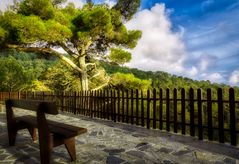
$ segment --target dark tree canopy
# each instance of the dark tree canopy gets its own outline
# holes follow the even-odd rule
[[[98,60],[107,60],[107,53],[111,48],[124,49],[131,49],[135,47],[139,38],[141,37],[141,32],[136,30],[128,30],[124,24],[123,20],[129,20],[136,11],[139,6],[139,1],[119,0],[115,7],[111,8],[107,5],[95,5],[89,1],[83,8],[79,9],[74,6],[74,4],[69,4],[65,7],[62,7],[65,0],[18,0],[12,8],[0,15],[0,45],[2,50],[7,49],[15,49],[19,51],[32,52],[43,54],[56,56],[68,66],[79,76],[83,90],[94,89],[89,87],[89,80],[97,77],[98,72],[97,63]],[[64,53],[56,51],[61,48],[66,52]]]

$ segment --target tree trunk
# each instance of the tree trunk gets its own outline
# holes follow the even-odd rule
[[[81,82],[81,87],[83,91],[88,91],[89,89],[89,83],[87,71],[85,60],[85,56],[81,57],[80,56],[79,61],[80,67],[84,72],[80,74]]]
[[[88,81],[88,77],[87,73],[83,73],[83,75],[82,73],[80,79],[81,77],[81,87],[83,91],[88,91],[89,90]]]

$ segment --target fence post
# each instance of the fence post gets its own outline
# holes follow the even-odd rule
[[[220,143],[224,143],[224,121],[223,106],[223,97],[222,93],[223,95],[222,91],[223,92],[221,88],[218,88],[217,92],[218,102],[218,125],[219,141]]]
[[[185,135],[186,133],[185,118],[185,97],[186,97],[185,93],[185,89],[183,88],[182,87],[181,94],[181,118],[182,122],[181,120],[182,124],[181,122],[182,130],[182,134]]]
[[[114,101],[113,105],[114,115],[114,122],[116,122],[116,93],[115,89],[113,93]]]
[[[159,104],[160,102],[159,107],[159,129],[162,130],[163,128],[163,115],[162,117],[163,113],[163,92],[162,88],[160,88],[159,93]]]
[[[177,133],[178,131],[177,116],[177,90],[178,89],[174,88],[173,95],[173,102],[174,106],[173,104],[174,108],[174,133]]]
[[[156,109],[157,111],[156,106],[156,90],[154,87],[153,92],[153,128],[156,129]]]
[[[100,90],[100,97],[99,101],[100,107],[100,117],[103,118],[104,118],[103,109],[103,102],[104,104],[103,97],[103,92],[104,91]],[[113,110],[113,109],[112,108],[112,110]]]
[[[74,113],[76,116],[77,104],[77,92],[75,90],[74,95]]]
[[[120,89],[118,89],[118,122],[122,121],[121,120],[121,114],[120,109],[121,111],[120,106]]]
[[[212,98],[211,89],[207,89],[207,104],[208,114],[207,112],[208,116],[208,138],[209,140],[213,140],[213,134],[212,119]]]
[[[203,133],[202,118],[202,91],[203,90],[199,89],[197,91],[197,95],[198,105],[197,103],[198,109],[198,134],[199,140],[203,140]]]
[[[236,124],[236,119],[235,104],[235,95],[234,90],[235,89],[231,88],[229,90],[229,100],[230,116],[230,131],[231,145],[236,146],[237,144],[237,139]]]
[[[114,120],[114,116],[115,116],[114,111],[113,107],[114,108],[113,95],[113,90],[111,90],[110,94],[111,92],[110,96],[111,94],[110,98],[111,96],[111,120]]]
[[[166,90],[166,130],[169,131],[170,131],[170,91],[168,87]]]
[[[150,100],[151,102],[150,97],[150,90],[147,90],[147,129],[150,129]]]
[[[137,88],[136,91],[136,125],[139,125],[139,93]]]
[[[122,90],[122,122],[125,122],[125,113],[124,109],[125,99],[124,94],[124,90]]]
[[[194,111],[194,92],[193,88],[190,88],[189,93],[189,101],[190,115],[190,134],[191,136],[195,136],[195,127],[194,118],[195,120]]]
[[[106,119],[106,91],[104,88],[103,93],[103,118]]]
[[[127,88],[126,93],[126,123],[130,122],[129,121],[129,93]]]
[[[131,89],[131,124],[134,124],[134,100],[133,89]]]
[[[144,123],[144,103],[143,92],[141,89],[141,126],[143,126],[143,128],[145,124]]]
[[[18,99],[21,99],[21,92],[19,90],[18,95]]]
[[[96,91],[96,97],[98,97],[96,98],[97,118],[100,118],[100,106],[99,107],[100,95],[99,95],[99,90]],[[111,111],[108,112],[111,114]],[[110,97],[108,101],[110,100]],[[110,105],[109,103],[108,105]],[[110,107],[109,107],[110,108]],[[110,109],[111,110],[111,109]]]

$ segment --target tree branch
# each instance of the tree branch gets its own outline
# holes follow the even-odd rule
[[[65,43],[61,42],[59,43],[60,45],[67,53],[75,58],[76,58],[79,56],[74,52],[68,47],[67,46]]]
[[[40,47],[26,47],[17,45],[7,44],[8,45],[4,45],[8,48],[16,49],[17,50],[27,52],[37,52],[53,55],[59,58],[60,59],[75,70],[81,73],[83,73],[85,72],[81,69],[73,62],[68,58],[66,57],[62,54],[50,48]]]
[[[98,90],[108,85],[110,80],[110,77],[109,79],[108,77],[107,82],[100,86],[93,89],[91,90],[94,91]]]
[[[98,72],[98,73],[90,77],[90,79],[92,79],[100,75],[100,72]]]

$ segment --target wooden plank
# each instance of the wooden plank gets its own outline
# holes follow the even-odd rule
[[[120,117],[121,113],[120,110],[121,112],[120,103],[121,105],[120,100],[120,90],[118,90],[118,109],[117,107],[118,111],[118,122],[122,121],[121,120],[121,115]]]
[[[198,136],[199,140],[203,140],[203,132],[202,117],[202,91],[203,90],[199,89],[197,91],[197,100],[198,114]]]
[[[174,106],[173,104],[174,112],[174,133],[177,133],[178,131],[177,115],[178,112],[177,111],[177,90],[178,89],[174,88],[173,93],[173,102]]]
[[[147,129],[150,129],[150,90],[147,90]]]
[[[103,118],[106,119],[106,90],[104,90],[103,93]]]
[[[159,93],[159,129],[162,130],[163,128],[163,92],[162,88],[160,88]]]
[[[85,110],[87,114],[86,115],[91,116],[91,115],[92,112],[89,113],[88,109],[87,111],[87,94],[86,93],[88,92],[84,91],[84,110]],[[92,95],[92,92],[91,93]],[[92,104],[91,105],[92,107]],[[91,110],[92,110],[92,109],[91,108]],[[89,114],[90,114],[90,115],[89,115]]]
[[[236,146],[237,144],[237,134],[236,129],[237,131],[236,126],[236,118],[235,103],[235,93],[233,88],[230,88],[229,91],[229,101],[230,117],[230,135],[231,145]]]
[[[97,118],[102,118],[101,115],[100,101],[101,97],[100,96],[100,92],[98,89],[96,93],[97,93],[97,100],[96,98],[97,102]]]
[[[153,92],[153,128],[156,129],[156,109],[157,111],[156,106],[156,90],[154,87]]]
[[[194,119],[195,121],[194,106],[194,92],[193,88],[190,88],[189,91],[189,101],[190,115],[190,134],[191,136],[195,136],[195,124]]]
[[[65,107],[64,101],[65,97],[65,93],[66,92],[62,91],[61,96],[61,111],[64,111],[64,105]]]
[[[109,113],[110,108],[109,104],[110,100],[110,96],[109,89],[107,89],[106,104],[107,102],[106,107],[106,114],[108,121],[110,118],[110,111]]]
[[[100,108],[100,118],[104,118],[103,109],[103,92],[104,91],[100,90],[100,98],[99,102]]]
[[[182,134],[185,135],[186,134],[186,130],[185,119],[185,97],[186,97],[185,93],[185,89],[183,87],[181,90],[181,120],[182,124],[181,122]]]
[[[145,126],[144,121],[145,117],[144,119],[144,103],[143,96],[143,92],[141,89],[141,126],[145,127],[143,126]]]
[[[212,96],[211,89],[207,89],[207,107],[208,113],[207,111],[208,119],[208,139],[212,141],[213,139],[213,133],[212,118]]]
[[[110,99],[111,105],[111,110],[110,108],[111,114],[111,120],[114,120],[114,108],[113,110],[114,106],[114,103],[113,92],[114,91],[110,90],[110,95],[111,99],[110,97],[111,101]]]
[[[116,108],[116,101],[117,103],[116,95],[116,91],[115,89],[113,93],[114,101],[113,105],[114,115],[114,121],[115,123],[117,119],[116,115],[117,117]]]
[[[84,92],[80,91],[80,114],[86,115],[85,114],[83,108],[83,93]],[[91,103],[92,105],[92,101],[91,99]],[[91,109],[92,111],[92,108]]]
[[[136,91],[136,125],[139,125],[139,93],[137,88]]]
[[[56,103],[54,102],[45,101],[33,100],[24,100],[12,99],[8,99],[7,101],[6,99],[6,104],[7,104],[12,107],[20,108],[32,111],[37,111],[39,108],[44,109],[44,113],[55,115],[58,114],[57,107],[56,108]]]
[[[127,89],[126,92],[126,123],[129,123],[129,93]]]
[[[48,126],[49,124],[50,132],[61,135],[65,137],[74,137],[83,133],[87,132],[88,131],[84,128],[79,127],[67,124],[60,122],[53,121],[51,120],[47,120]],[[17,122],[24,122],[37,128],[38,127],[37,120],[35,116],[26,115],[24,116],[16,117]]]
[[[131,91],[131,124],[134,124],[134,93],[132,88]]]
[[[75,116],[76,114],[77,110],[76,112],[77,108],[77,92],[75,90],[74,95],[74,112]]]
[[[125,108],[124,110],[125,106],[125,103],[124,90],[122,90],[122,122],[125,122]]]
[[[166,130],[169,131],[170,131],[170,91],[168,87],[166,90]]]
[[[217,93],[218,99],[218,103],[217,101],[218,105],[218,127],[219,141],[220,143],[224,143],[224,119],[223,104],[223,92],[221,88],[218,88]]]

